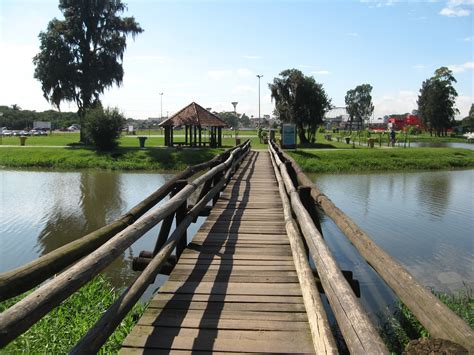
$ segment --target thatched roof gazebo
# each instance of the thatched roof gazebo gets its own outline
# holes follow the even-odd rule
[[[202,107],[193,101],[192,103],[182,109],[171,117],[164,121],[158,125],[164,128],[165,145],[171,147],[175,145],[198,146],[222,147],[222,128],[228,126],[225,122],[217,116]],[[185,141],[175,142],[173,136],[174,129],[185,126]]]

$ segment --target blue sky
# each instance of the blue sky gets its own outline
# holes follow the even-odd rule
[[[261,114],[271,114],[273,110],[268,84],[284,69],[297,68],[321,82],[334,105],[343,107],[346,91],[366,82],[372,85],[376,117],[392,113],[404,113],[416,108],[416,99],[423,80],[432,76],[435,69],[441,66],[450,66],[458,82],[455,86],[459,95],[457,106],[464,118],[474,100],[473,86],[474,50],[474,0],[404,1],[264,1],[193,1],[123,0],[129,6],[125,16],[133,16],[146,31],[133,41],[130,37],[124,59],[124,85],[108,90],[102,97],[104,104],[118,107],[129,117],[141,119],[160,116],[160,93],[163,92],[163,115],[172,114],[193,100],[216,111],[233,110],[231,102],[238,101],[237,112],[258,116],[258,74],[263,75],[261,82]],[[42,95],[40,84],[33,77],[34,68],[30,59],[39,51],[38,35],[53,17],[62,18],[55,0],[0,0],[0,105],[16,104],[25,109],[43,110],[51,108]],[[62,110],[76,110],[75,104],[62,104]]]

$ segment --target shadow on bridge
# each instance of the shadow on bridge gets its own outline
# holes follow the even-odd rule
[[[214,224],[209,230],[197,232],[206,235],[200,244],[191,242],[187,248],[198,253],[196,258],[187,258],[184,254],[171,275],[169,281],[181,284],[171,294],[166,291],[160,294],[165,298],[159,303],[151,304],[150,307],[157,307],[158,314],[151,324],[155,327],[145,343],[145,349],[150,348],[172,349],[178,346],[175,341],[178,336],[182,342],[187,337],[186,349],[190,346],[196,351],[213,349],[214,342],[219,333],[219,324],[228,294],[228,288],[234,270],[234,257],[243,215],[250,200],[250,180],[255,171],[255,166],[259,152],[252,151],[242,165],[231,181],[233,187],[225,190],[231,194],[227,201],[227,206],[214,221],[207,221]],[[223,201],[222,197],[219,202]]]

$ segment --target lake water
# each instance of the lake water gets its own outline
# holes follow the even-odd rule
[[[312,176],[317,184],[330,198],[371,236],[374,241],[399,261],[425,285],[443,291],[451,291],[463,288],[463,282],[474,285],[473,205],[474,197],[473,187],[474,170],[459,171],[425,172],[393,174],[327,175]],[[101,171],[61,172],[0,170],[0,227],[1,233],[0,272],[20,266],[92,231],[114,220],[164,184],[173,175],[154,173],[132,173]],[[394,300],[392,293],[378,278],[371,268],[359,257],[345,237],[329,219],[322,216],[323,233],[341,268],[352,271],[361,284],[362,301],[373,316],[382,311]],[[131,271],[131,260],[142,250],[152,250],[159,230],[159,225],[141,238],[105,271],[116,287],[128,286],[138,273]],[[145,299],[166,279],[160,275],[144,296]],[[198,222],[190,227],[189,239],[205,220],[200,217]]]
[[[404,266],[424,285],[439,291],[452,292],[463,288],[465,284],[474,287],[474,170],[402,173],[343,175],[313,175],[312,178],[318,186],[332,201],[370,235],[375,242]],[[395,300],[392,293],[358,254],[348,240],[331,220],[323,214],[322,219],[323,233],[341,268],[354,271],[354,277],[360,281],[363,305],[374,313],[380,312]]]
[[[0,184],[1,188],[0,215],[1,244],[0,255],[0,272],[16,268],[113,221],[156,190],[172,177],[172,174],[150,173],[130,173],[103,171],[59,172],[0,170]],[[105,273],[116,287],[128,286],[138,273],[131,270],[132,259],[142,250],[153,250],[155,241],[159,231],[159,224],[135,243],[106,269]],[[158,276],[156,283],[149,288],[144,298],[149,297],[152,291],[164,280],[166,276]],[[190,234],[194,233],[203,222],[203,218],[199,218],[196,224],[191,225]]]
[[[442,148],[462,148],[472,150],[474,150],[474,143],[451,142],[410,142],[410,147]],[[400,140],[397,144],[397,146],[404,146],[403,139],[400,139]]]

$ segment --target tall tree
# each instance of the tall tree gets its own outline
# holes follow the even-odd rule
[[[275,108],[281,121],[284,122],[291,122],[296,124],[301,144],[302,143],[314,142],[317,126],[323,122],[324,115],[331,107],[331,102],[324,90],[322,84],[317,83],[313,77],[306,76],[300,71],[296,69],[288,69],[279,73],[280,77],[274,78],[273,83],[269,84],[272,100],[275,99]]]
[[[46,31],[39,34],[40,44],[40,51],[33,59],[35,70],[34,77],[41,82],[44,97],[53,105],[59,109],[62,101],[72,101],[77,104],[81,125],[81,142],[83,139],[82,122],[86,110],[100,103],[100,95],[108,88],[115,84],[119,87],[122,82],[124,74],[122,64],[124,52],[126,48],[126,38],[130,33],[133,38],[143,30],[133,17],[119,17],[126,10],[126,6],[119,0],[59,0],[59,8],[64,16],[64,20],[53,19],[49,23]]]
[[[345,100],[347,113],[349,114],[350,120],[350,131],[352,131],[352,124],[354,120],[362,124],[363,121],[370,118],[374,110],[374,107],[372,103],[372,99],[371,95],[372,87],[370,84],[362,84],[351,90],[346,93]]]
[[[435,131],[436,135],[439,136],[446,133],[447,128],[451,127],[453,123],[455,114],[459,112],[455,107],[455,101],[458,94],[452,84],[457,82],[452,73],[452,71],[445,67],[441,67],[435,71],[434,76],[424,81],[422,84],[418,98],[418,111],[425,125],[429,128],[431,133]]]

